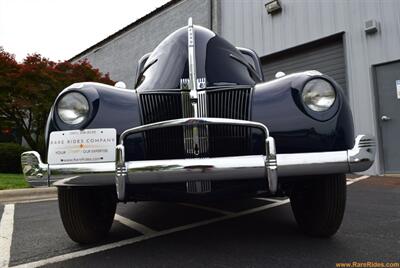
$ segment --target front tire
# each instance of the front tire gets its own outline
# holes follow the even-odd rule
[[[292,209],[297,222],[300,228],[305,234],[316,237],[329,237],[335,234],[341,225],[344,213],[346,201],[346,179],[344,174],[334,174],[332,175],[321,175],[316,178],[312,178],[308,180],[303,180],[297,181],[292,190],[290,197]]]
[[[111,227],[114,217],[116,208],[117,200],[114,188],[110,187],[58,187],[58,196],[59,208],[63,224],[66,231],[69,236],[73,241],[84,244],[93,243],[100,241],[106,237]]]

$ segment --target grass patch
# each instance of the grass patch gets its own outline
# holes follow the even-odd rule
[[[0,173],[0,190],[9,189],[28,188],[29,186],[27,182],[25,180],[23,174],[16,174]]]

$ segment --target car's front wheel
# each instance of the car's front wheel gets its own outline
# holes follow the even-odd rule
[[[97,242],[103,239],[108,233],[111,227],[115,213],[117,201],[115,191],[112,187],[58,187],[58,196],[59,208],[63,224],[66,231],[70,238],[76,242],[85,244]]]
[[[331,175],[323,175],[313,178],[301,180],[296,182],[291,192],[290,197],[292,209],[297,222],[301,230],[308,235],[319,237],[329,237],[335,234],[340,227],[344,214],[346,199],[346,179],[344,174],[333,174]]]

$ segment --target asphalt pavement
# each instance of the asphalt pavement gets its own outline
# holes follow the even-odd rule
[[[109,236],[103,243],[87,246],[82,246],[71,241],[64,230],[59,214],[57,200],[0,205],[1,226],[0,257],[7,261],[9,266],[94,267],[280,267],[333,267],[340,262],[400,262],[400,178],[372,177],[356,182],[348,186],[348,199],[346,212],[342,226],[337,234],[329,239],[310,238],[302,234],[297,228],[288,199],[251,199],[226,202],[215,204],[193,204],[146,202],[119,204],[116,217]]]

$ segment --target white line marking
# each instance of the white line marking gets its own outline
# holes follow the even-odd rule
[[[201,205],[197,204],[187,203],[179,203],[177,204],[189,207],[196,208],[209,211],[214,212],[225,215],[231,215],[235,213],[233,212],[227,211],[211,207]]]
[[[348,178],[347,185],[350,185],[356,182],[369,178],[371,176],[365,175],[363,176],[362,176],[352,179],[350,178],[349,180]]]
[[[56,198],[48,198],[33,200],[27,200],[15,201],[2,203],[5,204],[16,204],[33,203],[41,202],[52,201],[56,201],[59,199],[55,197]]]
[[[122,224],[127,226],[145,235],[148,235],[156,232],[156,231],[146,226],[127,218],[117,214],[115,214],[114,220],[115,220],[121,223]]]
[[[15,205],[13,204],[8,204],[3,207],[5,208],[4,209],[3,214],[0,223],[0,266],[1,268],[5,267],[9,267],[10,255],[12,238],[14,221],[14,209]]]
[[[260,200],[272,202],[280,202],[281,200],[271,198],[267,198],[261,197],[260,198],[256,198],[254,199]]]
[[[124,246],[154,238],[190,229],[214,223],[229,219],[235,218],[246,215],[258,212],[289,203],[289,198],[281,201],[255,208],[236,213],[215,218],[194,223],[165,230],[146,235],[144,235],[108,244],[66,254],[53,257],[46,259],[28,263],[22,264],[17,266],[13,266],[14,268],[29,267],[37,267],[64,261],[71,259],[88,255]]]

